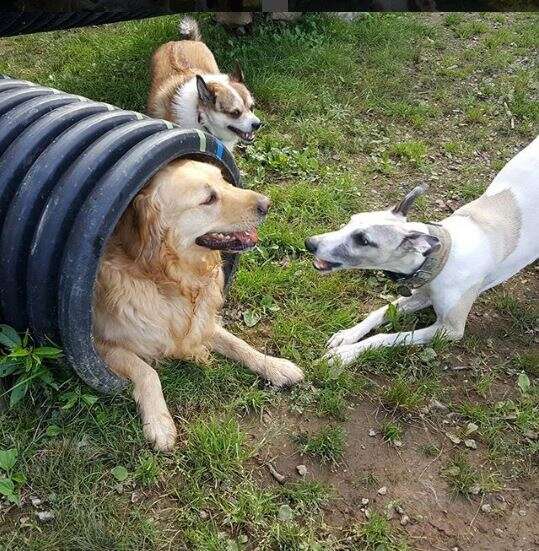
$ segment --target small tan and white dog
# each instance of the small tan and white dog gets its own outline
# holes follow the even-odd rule
[[[358,325],[334,334],[328,342],[329,350],[327,358],[349,364],[368,348],[429,343],[438,332],[453,340],[462,338],[469,311],[479,294],[507,280],[539,257],[539,137],[513,158],[496,177],[482,196],[459,209],[438,224],[407,221],[407,214],[415,198],[426,190],[418,186],[397,206],[388,210],[356,214],[347,225],[337,231],[312,237],[306,240],[306,248],[316,255],[314,268],[326,273],[341,269],[353,268],[386,270],[398,280],[401,297],[392,304],[399,310],[407,314],[433,305],[437,318],[433,325],[415,331],[376,335],[359,340],[386,321],[387,306],[374,311]]]
[[[245,85],[243,72],[238,64],[231,74],[221,73],[211,51],[202,41],[198,23],[190,17],[184,17],[180,24],[180,33],[182,40],[169,42],[161,46],[153,55],[151,62],[151,85],[147,105],[147,113],[151,116],[168,120],[184,128],[204,130],[221,140],[231,152],[241,139],[248,144],[254,140],[256,131],[261,127],[260,119],[253,113],[254,101],[252,95]]]

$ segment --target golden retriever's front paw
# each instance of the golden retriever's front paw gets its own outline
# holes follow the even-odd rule
[[[145,437],[152,445],[154,449],[165,452],[170,451],[174,448],[177,434],[176,428],[173,420],[169,413],[167,412],[158,416],[147,418],[144,423],[143,430]]]
[[[302,370],[292,362],[288,360],[280,358],[271,358],[271,360],[268,364],[266,370],[266,377],[275,387],[286,387],[300,382],[305,378]]]

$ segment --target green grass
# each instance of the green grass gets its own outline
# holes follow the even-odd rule
[[[236,420],[232,419],[221,421],[214,418],[207,419],[199,419],[191,423],[188,427],[186,437],[185,459],[188,469],[193,473],[201,477],[216,481],[222,481],[241,473],[244,461],[249,457],[250,453],[247,447],[245,434],[241,431]]]
[[[378,512],[360,524],[354,514],[338,520],[327,510],[357,510],[357,503],[393,477],[397,450],[366,434],[381,424],[384,439],[418,442],[419,418],[429,426],[442,426],[442,413],[426,409],[434,396],[462,417],[459,435],[469,421],[476,423],[478,450],[465,459],[446,457],[447,441],[433,433],[420,451],[423,461],[448,467],[448,489],[466,495],[474,481],[486,492],[506,482],[511,487],[525,487],[537,452],[537,358],[533,351],[533,329],[537,324],[532,271],[481,298],[473,309],[464,341],[451,344],[440,335],[428,348],[406,347],[366,351],[353,366],[338,370],[319,360],[331,333],[354,324],[394,297],[395,287],[378,273],[348,272],[322,277],[314,271],[304,245],[305,236],[338,228],[356,212],[393,206],[412,186],[426,181],[431,189],[413,214],[415,220],[441,220],[452,209],[478,196],[513,154],[537,135],[539,117],[534,64],[538,21],[534,14],[449,14],[433,17],[427,14],[370,14],[350,24],[315,13],[288,27],[258,21],[251,36],[236,39],[201,15],[204,36],[223,70],[230,70],[236,58],[242,63],[264,125],[255,143],[236,153],[246,186],[271,196],[274,206],[261,230],[259,247],[244,255],[228,296],[225,316],[229,329],[261,350],[294,359],[306,372],[306,382],[286,392],[273,391],[242,367],[216,356],[208,366],[168,360],[160,371],[164,393],[179,432],[177,448],[168,456],[147,449],[135,404],[128,395],[100,396],[51,361],[52,378],[58,389],[35,386],[16,407],[0,415],[0,450],[17,449],[17,464],[0,476],[14,478],[23,505],[0,509],[0,548],[5,549],[113,549],[222,551],[239,549],[332,551],[348,540],[354,549],[405,550],[407,538]],[[148,60],[155,47],[177,36],[177,16],[0,40],[0,72],[134,110],[144,110],[149,81]],[[381,331],[413,330],[433,322],[432,310],[409,317],[393,312]],[[54,523],[39,523],[28,497],[37,495],[55,515]],[[287,468],[283,486],[272,480],[264,465],[268,458]],[[424,467],[406,455],[413,446],[403,446],[398,452],[417,479]],[[380,462],[360,448],[364,438],[389,460]],[[517,387],[517,376],[525,370],[532,386],[525,394]],[[294,468],[304,461],[309,473],[301,479]],[[112,474],[119,466],[128,478],[119,482]],[[471,368],[461,373],[449,369],[460,364]],[[21,526],[21,516],[30,518],[28,528]]]
[[[400,377],[382,391],[381,398],[382,403],[387,407],[397,409],[404,411],[415,411],[425,403],[427,396],[428,388],[424,385],[418,385],[410,382]]]
[[[360,549],[367,551],[374,551],[382,549],[389,551],[406,551],[411,549],[402,539],[395,536],[389,521],[378,513],[374,513],[356,532],[356,542]]]
[[[345,439],[346,435],[343,429],[338,426],[325,426],[317,433],[313,435],[301,435],[297,438],[301,453],[313,456],[319,459],[323,462],[329,462],[336,463],[343,455],[345,447]]]
[[[472,466],[464,455],[460,454],[449,463],[443,471],[442,475],[446,478],[451,491],[457,495],[468,497],[474,492],[474,487],[479,487],[479,475],[477,470]]]
[[[403,429],[401,425],[397,422],[393,421],[387,421],[382,425],[381,430],[383,437],[387,442],[392,443],[398,441],[402,442],[403,433]]]

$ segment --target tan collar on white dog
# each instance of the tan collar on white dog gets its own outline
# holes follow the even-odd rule
[[[443,269],[447,261],[451,247],[451,237],[449,233],[443,226],[432,223],[428,223],[429,234],[438,238],[440,242],[440,247],[431,253],[417,270],[411,274],[400,274],[389,272],[384,272],[397,283],[397,294],[407,297],[411,296],[413,291],[433,281],[440,273]]]

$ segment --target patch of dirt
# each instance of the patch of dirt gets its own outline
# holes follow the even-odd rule
[[[438,423],[419,418],[408,424],[401,448],[383,441],[378,429],[386,416],[377,403],[364,400],[354,407],[344,427],[346,431],[346,449],[342,461],[334,466],[321,464],[318,460],[299,454],[291,436],[302,432],[312,433],[328,424],[327,420],[280,412],[273,413],[273,424],[290,427],[290,432],[281,435],[271,441],[267,450],[267,457],[275,458],[273,462],[277,471],[286,477],[285,483],[301,480],[296,468],[300,463],[307,467],[306,479],[319,481],[332,486],[336,494],[325,512],[325,523],[345,529],[354,523],[366,521],[365,508],[385,514],[389,505],[394,502],[400,505],[410,520],[405,526],[401,526],[401,515],[395,512],[390,522],[397,529],[406,533],[408,541],[418,550],[438,550],[509,551],[533,549],[539,544],[539,480],[528,480],[493,494],[479,495],[469,499],[452,495],[440,471],[456,452],[456,447],[445,435],[441,416]],[[478,450],[470,454],[469,461],[479,464],[483,462],[485,452],[480,443]],[[258,474],[263,484],[278,484],[265,468],[260,468]],[[436,457],[428,457],[419,450],[426,444],[435,445],[440,451]],[[486,504],[490,505],[490,512],[485,512],[480,508]],[[385,486],[388,492],[381,496],[378,490]],[[376,430],[376,436],[368,436],[371,429]],[[366,507],[362,503],[363,498],[370,500]]]

